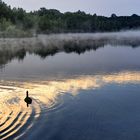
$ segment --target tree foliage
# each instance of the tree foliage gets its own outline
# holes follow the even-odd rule
[[[81,11],[80,10],[76,12],[70,12],[62,13],[59,11],[55,9],[47,9],[43,7],[36,11],[26,12],[24,9],[20,8],[12,8],[0,0],[0,32],[6,30],[10,28],[11,30],[11,26],[24,31],[35,31],[38,33],[49,33],[70,32],[97,32],[114,31],[118,31],[122,29],[132,29],[139,28],[140,26],[140,16],[134,14],[130,16],[117,16],[117,15],[113,13],[110,17],[98,16],[95,14],[91,15]]]

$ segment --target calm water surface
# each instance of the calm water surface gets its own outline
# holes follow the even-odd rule
[[[37,139],[44,140],[140,140],[140,57],[140,47],[133,48],[133,47],[125,45],[126,46],[120,45],[115,46],[109,45],[105,45],[95,50],[90,50],[80,53],[60,51],[52,55],[47,55],[47,57],[42,57],[36,53],[24,52],[24,57],[20,54],[20,58],[14,55],[10,55],[9,52],[1,58],[0,63],[0,139],[4,139],[39,140]],[[26,104],[24,101],[26,90],[29,90],[29,95],[33,101],[31,105],[27,108]]]

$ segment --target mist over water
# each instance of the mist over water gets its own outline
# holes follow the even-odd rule
[[[138,132],[139,128],[140,117],[139,108],[140,104],[139,100],[140,82],[140,31],[125,31],[121,32],[111,33],[79,34],[62,34],[40,35],[36,38],[0,39],[0,139],[25,139],[42,140],[47,139],[52,140],[56,139],[67,140],[86,140],[90,139],[101,140],[101,139],[108,140],[117,140],[119,138],[124,140],[139,139],[140,135]],[[24,99],[26,96],[26,90],[30,91],[28,96],[32,98],[32,104],[27,107]]]
[[[9,62],[14,59],[23,60],[26,56],[26,54],[33,54],[38,55],[42,58],[44,58],[48,56],[52,56],[60,52],[72,53],[73,52],[79,54],[83,53],[86,51],[94,50],[95,51],[98,49],[107,45],[116,46],[125,46],[135,48],[140,46],[140,31],[123,31],[125,32],[107,33],[100,33],[90,34],[86,33],[80,34],[62,34],[42,35],[38,35],[38,37],[30,38],[4,38],[0,39],[0,67],[2,67]]]

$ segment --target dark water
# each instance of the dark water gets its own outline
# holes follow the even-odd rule
[[[140,57],[140,48],[138,44],[134,47],[131,40],[131,44],[127,43],[118,43],[114,45],[111,43],[96,45],[80,47],[77,45],[79,49],[75,49],[76,46],[65,46],[65,49],[58,50],[55,46],[51,51],[47,49],[35,50],[29,50],[24,47],[20,50],[6,49],[1,49],[0,64],[0,139],[42,140],[140,140]],[[32,99],[32,104],[27,108],[24,100],[26,90],[29,90],[29,95]]]

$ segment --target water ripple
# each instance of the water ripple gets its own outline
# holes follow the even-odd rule
[[[75,78],[76,79],[67,79],[60,81],[41,82],[27,83],[11,82],[10,81],[3,83],[5,82],[0,82],[0,106],[1,110],[0,115],[0,139],[3,140],[12,139],[10,140],[17,139],[27,139],[29,135],[30,137],[34,137],[41,132],[44,127],[44,125],[47,125],[47,118],[48,113],[59,111],[64,108],[64,102],[62,97],[61,99],[61,96],[68,93],[74,96],[78,93],[79,90],[83,89],[83,90],[99,88],[104,85],[106,84],[115,83],[119,84],[128,83],[140,83],[140,72],[123,72],[123,73],[104,75],[83,76]],[[24,101],[26,88],[27,89],[29,90],[29,94],[33,101],[31,105],[28,107],[26,107],[26,103]]]

